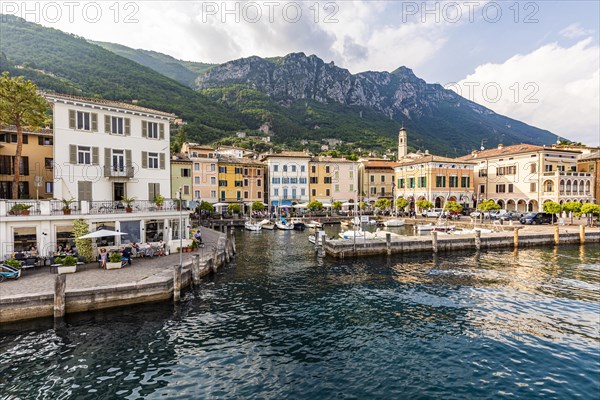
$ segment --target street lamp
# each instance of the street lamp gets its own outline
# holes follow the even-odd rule
[[[183,265],[183,237],[182,239],[183,231],[183,210],[182,203],[182,187],[179,187],[178,191],[179,201],[179,209],[180,213],[179,220],[179,234],[180,244],[179,248],[180,250],[179,255],[179,259],[180,267],[184,266]]]

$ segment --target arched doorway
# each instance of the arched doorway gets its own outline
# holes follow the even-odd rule
[[[521,212],[522,213],[526,212],[528,208],[527,203],[525,200],[522,199],[517,201],[517,209],[516,207],[517,212]]]
[[[444,197],[440,196],[439,196],[435,198],[434,207],[437,208],[442,208],[444,204]]]
[[[507,200],[506,205],[506,210],[509,211],[517,211],[517,209],[516,204],[514,200],[510,199],[511,200]]]
[[[497,200],[497,202],[496,203],[502,208],[500,209],[505,209],[505,202],[502,200]]]
[[[543,183],[544,192],[554,192],[554,182],[552,180],[548,180]],[[568,180],[567,185],[568,188],[569,186],[570,182]],[[537,205],[537,201],[535,201],[536,203]],[[568,190],[570,189],[566,189]]]
[[[528,202],[528,207],[527,211],[531,212],[538,211],[539,207],[538,202],[535,200],[530,200],[529,204]]]

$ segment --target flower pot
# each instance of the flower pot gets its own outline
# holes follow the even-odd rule
[[[120,263],[122,262],[107,262],[106,270],[113,269],[120,269],[122,264]]]
[[[57,268],[58,274],[62,274],[75,273],[76,271],[76,266],[60,266]]]
[[[125,209],[126,213],[132,213],[133,209],[130,207],[126,207]]]
[[[17,211],[17,215],[29,216],[30,215],[30,211],[28,210],[19,210],[21,211]]]
[[[63,209],[63,214],[66,215],[70,215],[71,213],[71,209]]]

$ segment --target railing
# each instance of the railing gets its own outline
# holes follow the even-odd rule
[[[556,176],[561,177],[592,177],[591,173],[582,172],[564,171],[548,171],[543,173],[543,176],[548,177],[552,177]]]
[[[75,202],[69,205],[70,212],[65,213],[64,208],[64,202],[57,200],[0,200],[0,215],[12,216],[51,215],[87,215],[110,214],[117,214],[143,212],[175,211],[178,209],[176,201],[171,199],[165,199],[163,205],[159,207],[153,201],[143,200],[135,200],[129,208],[123,201],[83,201]]]
[[[81,210],[78,202],[75,202],[69,205],[69,211],[64,211],[65,206],[63,202],[59,200],[50,200],[50,215],[77,215],[81,214]]]
[[[25,216],[30,215],[40,215],[40,202],[35,200],[6,200],[6,215],[21,215]]]
[[[106,165],[104,168],[104,177],[115,177],[132,178],[134,174],[134,168],[131,166],[121,166],[119,165],[115,166]]]
[[[162,206],[157,206],[155,202],[146,200],[136,200],[128,207],[123,201],[94,201],[90,202],[89,214],[109,214],[114,213],[119,214],[124,213],[145,212],[168,211],[172,211],[177,209],[176,202],[170,199],[165,199]]]

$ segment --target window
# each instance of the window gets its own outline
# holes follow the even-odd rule
[[[330,189],[326,189],[326,196],[328,196],[329,198],[330,194]]]
[[[201,177],[197,176],[195,177],[194,178],[194,184],[199,185],[200,183],[200,178]]]
[[[487,175],[487,168],[483,168],[478,171],[478,176],[481,177],[486,177]]]
[[[53,138],[51,137],[47,137],[39,136],[38,139],[38,144],[41,146],[52,146],[53,144]]]
[[[202,196],[200,196],[200,192],[199,190],[195,190],[194,193],[194,198],[198,199]]]
[[[149,138],[158,139],[159,137],[159,124],[156,122],[147,122],[147,137]]]
[[[290,178],[286,177],[282,178],[282,183],[285,184],[289,184],[290,182]]]
[[[302,184],[306,184],[307,182],[307,178],[305,177],[303,178],[299,178],[299,183]]]
[[[292,165],[291,168],[291,172],[296,172],[296,165]]]
[[[45,158],[45,168],[48,169],[52,169],[53,167],[53,158]]]
[[[436,187],[446,187],[446,177],[444,176],[436,176]]]
[[[349,186],[349,191],[352,192],[354,191],[354,186],[355,185],[351,184]]]
[[[305,167],[303,164],[301,167],[301,172],[304,173],[305,171]]]
[[[124,118],[120,117],[116,117],[112,116],[114,117],[110,117],[110,133],[115,134],[123,135],[124,133]]]
[[[217,191],[213,190],[211,190],[210,195],[211,198],[216,198],[217,196]],[[200,197],[199,195],[198,197]]]
[[[350,179],[354,178],[354,171],[350,170],[349,173],[349,178],[352,178]]]
[[[381,182],[384,183],[385,181],[385,176],[383,175],[381,175]]]
[[[258,176],[262,175],[262,171],[260,168],[256,170],[256,173]]]
[[[76,129],[81,130],[91,131],[91,114],[88,112],[77,111],[76,116]]]
[[[339,184],[335,184],[337,185],[334,185],[334,190],[335,192],[339,192],[340,191],[339,186]]]
[[[244,182],[240,180],[236,180],[234,184],[235,187],[241,187],[245,186],[243,184]]]
[[[293,184],[297,184],[298,182],[298,178],[289,178],[290,183]]]
[[[247,176],[248,174],[248,168],[244,168],[244,170],[243,174]]]
[[[273,166],[273,170],[274,172],[278,172],[278,167],[280,167],[276,164],[274,165]]]
[[[223,187],[227,187],[227,180],[219,180],[219,186]]]
[[[516,166],[509,166],[505,167],[497,167],[497,174],[498,176],[509,175],[514,175],[516,172]]]
[[[506,185],[504,184],[497,184],[496,187],[496,193],[505,193],[506,191]]]
[[[375,179],[375,176],[374,175],[370,175],[370,182],[374,183]]]
[[[262,182],[261,179],[257,179],[257,185],[258,187],[262,186]]]
[[[452,188],[457,188],[458,186],[458,177],[456,176],[450,176],[449,179],[449,187]]]
[[[312,189],[311,192],[311,196],[315,197],[316,195],[316,189]]]
[[[219,166],[219,173],[226,173],[227,171],[227,167],[225,166]]]
[[[215,172],[216,168],[216,164],[210,164],[210,167],[209,172]]]
[[[318,177],[310,177],[310,183],[313,184],[317,184],[318,182]]]
[[[248,191],[244,191],[244,199],[248,199],[249,198]]]
[[[226,194],[225,191],[221,191],[220,194],[220,198],[223,202],[225,199]]]
[[[274,193],[274,196],[278,197],[279,195],[279,190],[278,188],[274,188],[273,195]]]
[[[330,172],[330,166],[327,165],[325,168],[325,171],[328,175]]]
[[[376,195],[376,187],[371,187],[370,190],[370,194],[372,195]]]
[[[181,176],[184,177],[190,177],[191,175],[191,170],[188,168],[182,168],[181,171]]]
[[[53,182],[45,182],[45,192],[48,193],[53,193]]]
[[[546,164],[545,167],[545,172],[552,172],[553,170],[553,166],[550,164]]]
[[[183,194],[185,195],[189,195],[190,193],[190,187],[188,185],[184,185],[183,188]]]
[[[125,155],[123,150],[112,150],[112,170],[114,171],[118,171],[123,172],[125,168]]]
[[[262,198],[262,192],[259,191],[257,194],[257,196],[259,199]]]
[[[324,177],[324,183],[327,184],[331,184],[332,182],[332,178],[330,177]]]
[[[234,172],[236,174],[242,174],[242,168],[240,167],[235,167]]]
[[[317,166],[313,165],[311,167],[311,173],[314,173],[312,174],[316,173],[316,167]]]
[[[216,177],[215,178],[214,176],[210,178],[210,183],[211,185],[215,185],[217,184]]]
[[[153,169],[158,169],[159,167],[159,157],[158,153],[148,153],[148,168]]]
[[[77,155],[77,163],[79,164],[83,164],[87,165],[91,164],[91,147],[83,146],[78,146],[77,151],[78,151]]]
[[[287,165],[283,165],[282,170],[283,172],[287,172]]]
[[[466,188],[470,187],[470,177],[468,176],[465,176],[461,177],[461,186],[462,188]]]
[[[419,178],[419,187],[423,188],[426,187],[426,178],[427,177],[423,176]]]
[[[484,194],[485,192],[485,185],[480,185],[479,188],[479,192],[480,194]]]
[[[286,199],[288,198],[288,190],[287,188],[283,188],[283,198]]]
[[[414,177],[410,177],[408,182],[409,184],[409,188],[415,188],[415,179]]]
[[[200,164],[198,163],[194,163],[194,171],[200,171]]]
[[[513,188],[514,188],[513,184],[508,184],[508,193],[513,193]]]
[[[401,188],[405,188],[405,180],[404,178],[400,178],[398,181],[398,187]]]

